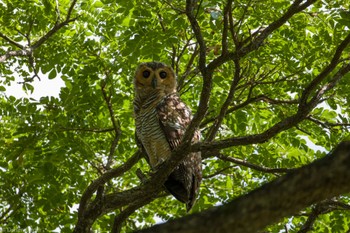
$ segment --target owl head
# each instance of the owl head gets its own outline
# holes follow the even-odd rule
[[[141,63],[138,67],[135,74],[134,78],[134,82],[135,92],[139,94],[142,93],[153,93],[157,92],[163,95],[166,95],[171,93],[176,92],[176,77],[174,72],[172,68],[164,63],[158,62],[147,62],[145,63]]]

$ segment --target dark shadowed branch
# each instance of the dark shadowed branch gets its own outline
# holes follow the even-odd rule
[[[18,48],[23,49],[24,49],[24,46],[13,40],[4,34],[0,32],[0,38],[2,38],[6,41]]]
[[[209,105],[209,101],[212,88],[212,77],[213,73],[207,71],[206,62],[206,44],[202,34],[201,29],[197,21],[194,11],[196,7],[197,1],[191,0],[186,0],[186,14],[192,28],[192,30],[196,38],[197,42],[199,46],[199,56],[198,67],[201,74],[203,78],[203,83],[198,107],[197,112],[193,118],[191,124],[187,129],[185,134],[183,138],[183,144],[190,144],[190,142],[196,129],[199,125],[201,121],[204,117],[207,111]]]

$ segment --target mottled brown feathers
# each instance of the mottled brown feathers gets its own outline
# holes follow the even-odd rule
[[[134,82],[135,92],[134,109],[136,128],[136,137],[141,143],[148,156],[148,161],[152,169],[156,170],[159,165],[168,159],[171,155],[171,151],[179,145],[186,130],[191,121],[191,111],[181,100],[176,91],[176,78],[172,69],[163,63],[155,62],[141,63],[135,73]],[[187,210],[191,209],[197,197],[202,176],[201,171],[201,156],[199,151],[188,155],[183,160],[174,170],[165,182],[165,186],[173,196],[182,202],[186,203]],[[200,134],[197,130],[192,141],[197,142],[200,138]]]

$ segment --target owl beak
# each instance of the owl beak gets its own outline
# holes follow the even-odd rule
[[[151,82],[152,87],[155,89],[157,86],[157,79],[158,78],[154,77]]]

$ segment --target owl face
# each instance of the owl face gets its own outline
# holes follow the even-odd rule
[[[150,90],[148,91],[157,90],[164,92],[164,94],[168,94],[176,91],[176,79],[175,74],[172,68],[168,66],[163,63],[157,62],[149,62],[145,63],[141,63],[137,69],[135,75],[134,79],[134,83],[136,91],[145,90]]]

